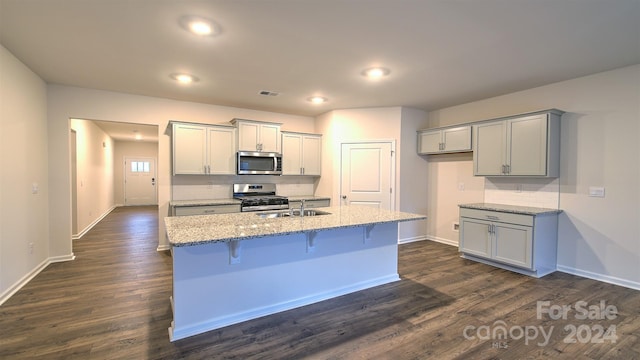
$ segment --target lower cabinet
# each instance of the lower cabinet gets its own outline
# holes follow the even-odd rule
[[[500,267],[520,273],[537,277],[543,276],[556,270],[557,246],[557,213],[529,214],[519,214],[496,211],[460,208],[460,230],[459,249],[463,257]]]
[[[173,208],[172,215],[175,216],[204,215],[219,214],[241,212],[240,204],[225,204],[223,205],[207,205],[185,206],[174,206]]]
[[[330,205],[330,199],[316,199],[310,200],[312,199],[308,200],[305,200],[305,208],[310,208],[329,207]],[[301,200],[290,200],[289,203],[289,207],[293,209],[300,208],[301,204]]]

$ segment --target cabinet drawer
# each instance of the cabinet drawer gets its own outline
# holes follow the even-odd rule
[[[330,200],[328,199],[324,199],[322,200],[306,200],[305,203],[305,208],[310,208],[329,207],[330,205]],[[299,208],[301,204],[301,201],[295,200],[289,202],[289,207],[292,208]]]
[[[229,205],[220,205],[198,206],[186,206],[174,207],[173,216],[203,215],[233,213],[240,212],[240,204],[233,205]]]
[[[460,208],[460,217],[464,217],[484,220],[514,224],[526,226],[533,226],[534,222],[534,215],[518,214],[510,213],[486,210],[471,209],[465,208]]]

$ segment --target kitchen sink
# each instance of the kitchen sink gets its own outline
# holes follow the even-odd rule
[[[272,212],[257,212],[256,215],[262,218],[268,218],[291,217],[301,217],[301,213],[300,210],[295,209],[293,210],[282,211]],[[302,212],[302,217],[312,216],[327,215],[331,213],[327,212],[318,210],[309,209]]]

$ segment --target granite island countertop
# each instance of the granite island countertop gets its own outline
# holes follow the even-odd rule
[[[563,211],[559,209],[544,208],[534,207],[520,206],[500,204],[488,203],[472,203],[470,204],[459,204],[460,208],[476,209],[481,210],[487,210],[517,214],[532,215],[557,214]]]
[[[362,226],[383,223],[409,221],[426,219],[425,215],[371,208],[372,207],[350,205],[318,208],[313,209],[331,213],[326,215],[299,217],[261,218],[256,212],[170,217],[164,218],[168,239],[171,245],[175,247],[191,246],[216,242],[225,242],[273,236]]]

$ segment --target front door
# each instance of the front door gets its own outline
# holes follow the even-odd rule
[[[340,198],[342,205],[363,205],[390,210],[394,210],[394,174],[393,169],[394,161],[394,144],[390,142],[369,142],[365,143],[343,143],[341,149],[341,191]]]
[[[157,201],[155,163],[155,159],[149,158],[125,157],[125,205],[129,206],[136,205],[157,205]]]

